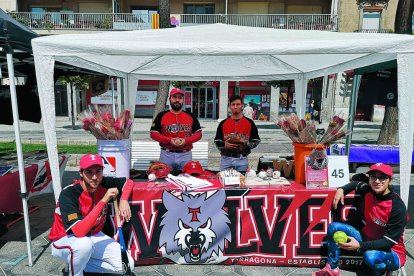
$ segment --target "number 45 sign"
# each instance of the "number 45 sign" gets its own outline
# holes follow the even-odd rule
[[[349,172],[348,157],[349,156],[327,156],[328,168],[328,177],[329,187],[340,187],[350,182]]]

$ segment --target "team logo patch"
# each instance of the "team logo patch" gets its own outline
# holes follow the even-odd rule
[[[68,215],[68,219],[69,221],[73,220],[78,219],[78,214],[77,213],[73,213]]]
[[[314,149],[310,155],[309,158],[308,164],[312,169],[319,170],[326,168],[327,164],[327,157],[324,149],[320,150],[318,150]]]
[[[191,194],[183,193],[180,199],[166,191],[163,194],[163,203],[167,210],[161,222],[162,229],[160,233],[159,245],[163,250],[163,255],[175,262],[179,260],[186,263],[205,263],[210,261],[215,258],[223,258],[223,252],[226,241],[231,241],[231,234],[229,226],[230,222],[227,212],[223,208],[226,197],[224,190],[218,190],[212,194],[202,193]],[[189,210],[185,213],[181,210]]]

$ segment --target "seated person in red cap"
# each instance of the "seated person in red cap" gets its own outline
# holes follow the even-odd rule
[[[120,244],[101,232],[106,220],[108,209],[107,204],[121,193],[119,206],[120,214],[128,222],[132,216],[128,201],[133,186],[133,182],[124,178],[103,177],[103,159],[97,154],[86,154],[80,160],[80,172],[81,179],[64,188],[60,194],[56,207],[54,217],[54,221],[48,239],[52,241],[52,255],[68,263],[71,271],[72,275],[83,275],[83,271],[101,273],[123,273]],[[128,255],[131,269],[133,269],[133,259]]]
[[[184,93],[182,89],[175,88],[170,91],[170,110],[161,112],[157,115],[152,124],[150,131],[150,137],[161,145],[160,161],[167,164],[174,170],[181,170],[186,163],[192,160],[192,152],[193,144],[202,138],[202,132],[199,121],[194,114],[182,110],[184,98]]]
[[[398,195],[393,191],[392,180],[392,168],[388,165],[382,163],[378,163],[371,166],[367,173],[369,177],[369,184],[363,182],[355,181],[337,189],[333,202],[333,206],[336,210],[339,202],[344,205],[344,196],[354,190],[356,195],[360,195],[360,203],[357,209],[358,217],[362,219],[361,226],[354,227],[348,224],[337,222],[331,223],[328,228],[327,235],[328,256],[326,265],[323,269],[312,274],[316,276],[327,275],[340,275],[340,271],[338,265],[340,249],[361,252],[363,255],[363,262],[373,271],[373,275],[383,275],[388,271],[396,270],[405,265],[406,257],[406,252],[403,239],[407,218],[407,210],[405,205]],[[333,238],[335,232],[340,231],[345,232],[348,237],[348,241],[336,243]]]

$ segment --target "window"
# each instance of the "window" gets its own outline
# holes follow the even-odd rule
[[[214,14],[215,12],[215,5],[213,4],[193,4],[187,3],[189,4],[184,4],[184,14]]]
[[[140,21],[138,22],[146,23],[150,23],[152,14],[157,14],[158,12],[158,8],[155,6],[147,6],[149,7],[143,6],[132,6],[131,9],[131,13]]]
[[[373,11],[369,10],[364,10],[363,12],[363,16],[362,29],[365,30],[379,30],[380,28],[380,26],[381,12],[377,10]]]

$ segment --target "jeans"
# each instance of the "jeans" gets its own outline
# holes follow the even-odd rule
[[[375,250],[369,250],[364,253],[363,258],[364,262],[370,269],[374,271],[375,275],[383,275],[387,271],[391,271],[396,270],[400,267],[400,262],[397,254],[393,251],[388,252]],[[341,231],[345,232],[349,236],[354,237],[358,242],[362,243],[362,238],[360,232],[352,226],[344,223],[338,222],[334,222],[329,225],[327,233],[328,257],[328,262],[333,270],[338,266],[340,248],[333,239],[333,236],[336,231]]]
[[[227,169],[233,168],[238,171],[241,172],[245,172],[247,169],[249,164],[248,162],[248,158],[244,156],[238,157],[231,157],[222,155],[221,158],[220,169],[221,171]]]
[[[173,171],[182,170],[182,169],[188,162],[192,161],[192,154],[191,150],[182,153],[168,152],[164,150],[161,150],[160,155],[160,162],[162,162],[166,164],[171,167]]]

